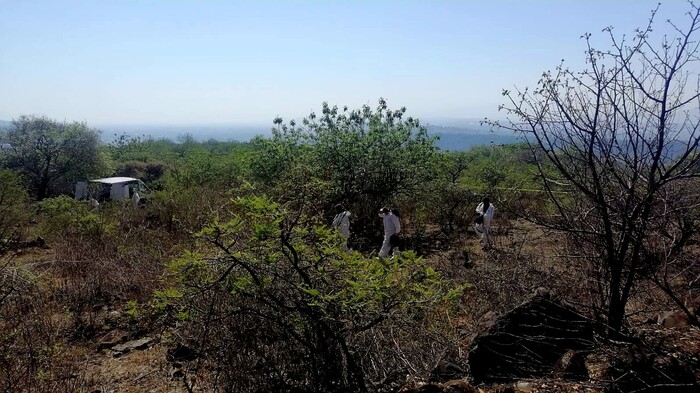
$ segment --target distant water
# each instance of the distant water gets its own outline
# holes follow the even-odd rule
[[[515,135],[490,133],[492,134],[476,134],[468,132],[458,133],[451,132],[449,133],[432,133],[430,134],[437,135],[440,137],[436,144],[440,149],[454,151],[465,151],[475,146],[484,145],[499,145],[517,143],[523,141]]]
[[[150,126],[144,125],[114,126],[109,125],[96,127],[101,130],[102,139],[108,144],[124,134],[134,137],[139,136],[152,137],[156,139],[169,139],[177,141],[179,136],[190,134],[198,141],[216,140],[221,141],[235,141],[246,142],[257,136],[268,137],[272,135],[271,127],[262,126],[243,126],[239,125],[227,126]],[[463,151],[479,145],[496,145],[517,143],[521,140],[514,134],[507,134],[500,132],[490,132],[489,128],[481,126],[477,123],[458,126],[426,125],[430,135],[436,135],[440,138],[436,144],[440,149],[454,151]],[[0,128],[5,128],[9,126],[10,122],[0,120]]]
[[[214,140],[221,141],[235,141],[246,142],[257,136],[268,137],[272,135],[271,127],[257,126],[194,126],[190,127],[176,126],[136,126],[120,127],[109,126],[101,128],[103,141],[111,142],[121,135],[126,134],[132,136],[148,136],[158,139],[166,139],[177,140],[180,135],[190,134],[198,141]],[[484,128],[472,128],[448,127],[427,125],[429,135],[436,135],[440,138],[436,144],[442,150],[463,151],[478,145],[496,145],[516,143],[520,141],[516,135],[492,132]]]

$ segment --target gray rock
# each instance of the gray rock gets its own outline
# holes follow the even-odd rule
[[[683,312],[679,311],[674,311],[670,312],[666,312],[660,313],[657,319],[657,323],[663,327],[668,328],[673,328],[687,326],[688,324],[688,319],[687,315]]]
[[[153,343],[154,339],[149,337],[145,337],[140,339],[127,342],[126,343],[114,346],[112,349],[114,353],[113,356],[117,357],[127,353],[133,350],[142,350],[148,348]]]

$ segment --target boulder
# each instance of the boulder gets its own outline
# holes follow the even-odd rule
[[[672,311],[670,312],[664,312],[659,314],[657,319],[657,323],[663,327],[668,328],[675,328],[680,327],[687,326],[689,321],[687,314],[681,311]]]
[[[583,354],[594,349],[594,337],[595,323],[582,315],[571,307],[551,298],[547,292],[538,292],[534,298],[498,318],[486,332],[477,336],[470,347],[468,361],[473,379],[475,383],[487,383],[513,381],[520,379],[550,377],[557,366],[569,351]],[[558,366],[565,369],[561,375],[576,376],[576,372],[567,374],[567,366]],[[585,367],[578,367],[579,359],[576,363],[576,370],[585,374]],[[579,373],[578,377],[586,380],[587,376]]]
[[[153,343],[154,339],[149,337],[145,337],[140,339],[127,342],[126,343],[117,345],[112,347],[113,355],[115,357],[117,357],[132,351],[133,350],[141,350],[147,348]]]

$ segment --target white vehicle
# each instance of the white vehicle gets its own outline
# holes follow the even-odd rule
[[[149,193],[150,189],[140,180],[136,178],[126,177],[111,177],[78,182],[75,189],[75,199],[79,200],[86,199],[94,199],[101,202],[108,200],[128,200],[133,198],[135,193],[141,195]]]

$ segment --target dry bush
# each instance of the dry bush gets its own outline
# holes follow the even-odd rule
[[[28,200],[28,195],[21,185],[19,176],[14,172],[10,170],[2,169],[0,172],[0,255],[15,242],[22,239],[22,229],[25,225],[29,215]]]
[[[464,348],[469,345],[475,334],[482,332],[484,328],[482,317],[491,312],[500,316],[528,300],[538,291],[543,289],[556,297],[568,300],[574,298],[571,282],[581,280],[583,276],[580,272],[576,272],[558,253],[557,244],[561,242],[560,234],[546,232],[529,223],[519,220],[507,220],[498,215],[493,223],[494,249],[487,251],[483,251],[473,230],[467,231],[452,243],[446,245],[446,251],[430,258],[436,268],[445,276],[468,285],[468,289],[463,296],[458,313],[451,315],[452,323],[463,341],[460,347]],[[453,361],[461,360],[456,353]]]
[[[219,189],[203,187],[182,188],[176,187],[171,187],[154,193],[153,197],[149,201],[146,217],[148,224],[159,230],[164,230],[177,238],[179,242],[186,242],[191,240],[191,235],[209,223],[218,212],[230,199],[232,195],[225,191]],[[246,192],[236,187],[237,192]]]
[[[72,322],[72,335],[77,338],[90,338],[98,331],[101,313],[106,310],[125,307],[129,301],[144,302],[150,298],[154,290],[159,287],[165,263],[185,245],[186,241],[174,238],[168,231],[152,224],[148,217],[148,209],[137,209],[129,204],[112,203],[94,210],[84,203],[65,199],[42,203],[44,218],[43,232],[54,252],[54,260],[46,264],[54,282],[52,286],[52,296],[69,311]]]
[[[338,246],[337,237],[329,229],[319,225],[317,217],[274,202],[265,197],[253,196],[237,200],[214,222],[200,233],[203,241],[198,249],[200,253],[189,253],[172,265],[179,282],[175,287],[162,291],[159,296],[181,321],[176,332],[185,339],[185,343],[201,353],[198,368],[210,380],[206,388],[233,391],[322,391],[326,392],[373,391],[389,386],[397,387],[407,374],[427,371],[438,359],[452,332],[444,314],[462,287],[442,278],[421,259],[410,253],[393,260],[366,258],[358,253],[344,253]]]
[[[148,217],[148,209],[137,209],[128,204],[104,204],[96,211],[86,204],[63,197],[42,202],[39,230],[51,247],[51,251],[41,251],[45,260],[34,260],[24,256],[20,262],[1,264],[0,304],[0,391],[85,391],[91,382],[84,376],[80,366],[81,351],[94,344],[93,337],[116,326],[105,318],[108,311],[123,309],[134,302],[147,302],[155,289],[160,287],[165,261],[169,261],[187,243],[185,239],[177,239]],[[133,319],[137,324],[125,327],[136,333],[152,320]]]
[[[115,176],[121,176],[138,178],[149,184],[160,179],[164,175],[166,167],[165,163],[159,162],[128,161],[127,161],[122,163],[121,163],[115,172]]]
[[[21,391],[76,391],[85,386],[81,377],[73,354],[62,344],[63,328],[60,321],[54,317],[59,311],[50,300],[51,294],[44,290],[39,278],[26,269],[6,259],[0,262],[0,391],[12,392]]]

